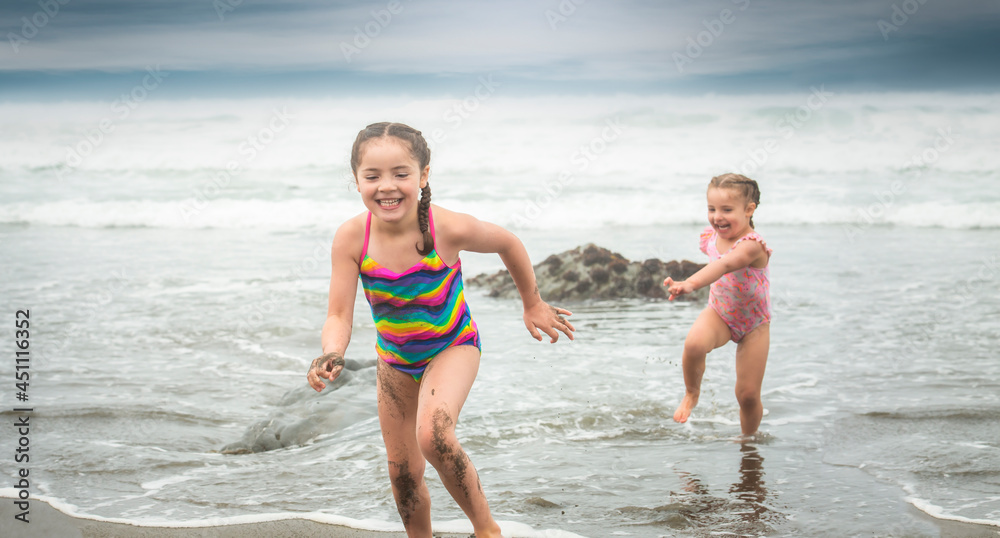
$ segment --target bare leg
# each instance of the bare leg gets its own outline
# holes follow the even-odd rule
[[[697,405],[700,393],[700,387],[705,368],[705,361],[707,353],[723,345],[730,340],[730,332],[724,321],[710,307],[704,309],[692,326],[686,338],[682,358],[682,366],[686,391],[684,396],[673,417],[676,422],[682,423],[687,421],[693,408]]]
[[[416,422],[419,385],[408,375],[379,360],[377,364],[377,392],[379,421],[387,453],[388,467],[394,498],[408,536],[422,538],[431,536],[430,497],[424,478],[425,460],[419,449],[416,437]]]
[[[455,428],[461,411],[477,374],[480,360],[480,352],[475,346],[455,346],[445,350],[432,360],[421,381],[417,417],[416,433],[420,450],[425,458],[435,467],[444,485],[472,523],[478,538],[500,536],[500,528],[492,516],[476,470],[455,436]]]
[[[752,435],[758,430],[763,414],[763,407],[761,399],[761,390],[769,349],[769,324],[763,324],[754,329],[743,338],[738,345],[736,355],[736,372],[737,378],[735,390],[737,400],[740,406],[740,417],[742,433],[746,435]]]

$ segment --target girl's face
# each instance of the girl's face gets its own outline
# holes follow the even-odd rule
[[[421,170],[417,161],[413,158],[408,143],[392,136],[367,140],[362,146],[361,157],[355,176],[357,186],[366,207],[376,217],[386,222],[397,223],[415,216],[419,201],[420,189],[426,186],[429,175],[429,165]]]
[[[750,228],[749,222],[756,205],[752,202],[748,203],[737,190],[725,188],[711,188],[707,191],[708,211],[708,220],[719,236],[725,239],[737,239],[749,232]]]

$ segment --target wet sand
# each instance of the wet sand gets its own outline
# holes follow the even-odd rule
[[[172,527],[140,526],[79,518],[68,515],[39,500],[31,500],[29,523],[23,523],[14,519],[17,510],[9,498],[0,498],[0,536],[7,538],[29,538],[47,537],[70,538],[132,538],[136,537],[177,538],[185,537],[228,538],[318,537],[331,538],[404,538],[405,532],[389,532],[357,529],[345,526],[322,523],[306,519],[293,519],[201,527]],[[1000,538],[1000,528],[933,518],[911,507],[914,516],[934,524],[938,527],[941,537],[954,538]],[[444,533],[434,532],[434,538],[466,538],[471,535],[464,533]]]
[[[57,510],[45,502],[33,499],[30,506],[29,523],[24,523],[13,518],[19,511],[9,498],[0,498],[0,536],[7,538],[29,538],[47,537],[70,538],[84,537],[105,538],[133,537],[166,538],[194,537],[249,538],[297,537],[354,538],[390,538],[405,537],[405,532],[386,532],[356,529],[344,526],[321,523],[305,519],[290,519],[218,526],[173,528],[167,527],[143,526],[92,520],[73,517]],[[465,538],[470,535],[463,533],[439,533],[435,532],[433,536],[443,538]]]

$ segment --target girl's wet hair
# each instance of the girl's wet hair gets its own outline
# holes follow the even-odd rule
[[[353,175],[357,178],[357,168],[361,162],[362,145],[369,140],[376,138],[394,137],[408,143],[412,157],[418,162],[420,174],[430,163],[430,150],[421,132],[405,124],[388,122],[380,122],[369,125],[359,132],[352,148],[350,161]],[[428,183],[421,191],[421,196],[418,207],[418,223],[423,236],[423,249],[417,248],[419,253],[426,256],[434,247],[434,240],[429,228],[429,209],[431,197],[431,191]]]
[[[760,191],[756,181],[739,174],[731,173],[726,173],[712,178],[709,185],[709,189],[715,188],[720,189],[724,188],[735,190],[740,193],[746,204],[752,202],[758,207],[760,203]],[[753,221],[751,216],[749,223],[752,229],[754,226]]]

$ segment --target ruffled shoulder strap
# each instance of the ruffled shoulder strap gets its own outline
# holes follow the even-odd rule
[[[749,240],[758,241],[764,248],[769,259],[772,254],[773,249],[767,246],[766,241],[756,232],[752,232],[737,240],[732,246],[730,250],[735,247],[741,242],[745,240]]]
[[[714,229],[710,226],[706,226],[706,228],[702,231],[700,235],[699,242],[700,250],[707,255],[709,242],[711,240],[715,233]]]

